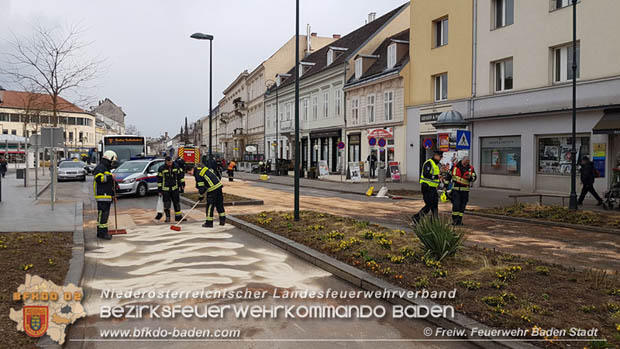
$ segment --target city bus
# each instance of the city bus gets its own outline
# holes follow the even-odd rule
[[[136,157],[143,157],[146,153],[146,138],[141,136],[129,135],[107,135],[103,137],[100,152],[101,157],[105,151],[110,150],[114,151],[117,155],[119,164]]]

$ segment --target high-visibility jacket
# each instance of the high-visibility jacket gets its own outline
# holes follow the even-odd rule
[[[164,192],[177,191],[183,185],[185,181],[184,176],[184,171],[180,168],[173,162],[169,168],[165,163],[159,167],[157,180],[158,184],[158,192]]]
[[[472,165],[464,166],[460,160],[458,163],[454,165],[451,172],[453,185],[452,189],[455,190],[465,191],[469,191],[472,182],[476,180],[477,176]]]
[[[420,178],[420,182],[421,184],[425,183],[431,187],[438,187],[440,182],[440,169],[437,163],[436,163],[433,158],[427,160],[423,165],[422,172]]]
[[[228,164],[228,168],[226,168],[230,171],[234,170],[235,166],[236,168],[236,163],[233,161],[232,161]]]
[[[112,201],[114,194],[114,184],[115,186],[114,178],[111,172],[110,173],[111,165],[108,159],[103,159],[95,168],[93,172],[94,174],[94,179],[93,183],[95,200],[98,201]]]
[[[194,174],[196,183],[196,186],[202,196],[205,192],[211,192],[223,186],[220,180],[213,170],[207,167],[196,167],[194,170]]]

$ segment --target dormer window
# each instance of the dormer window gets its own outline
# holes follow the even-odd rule
[[[315,65],[317,63],[311,62],[300,62],[298,70],[299,70],[299,77],[301,77]]]
[[[291,74],[277,74],[276,76],[276,80],[277,86],[280,86],[285,80],[291,76]]]
[[[334,51],[331,49],[329,49],[327,55],[327,64],[328,66],[332,64],[334,60]]]
[[[359,80],[362,75],[363,71],[363,58],[360,57],[355,60],[355,78]]]
[[[347,48],[338,47],[334,47],[330,46],[328,51],[327,52],[327,66],[331,65],[342,53],[348,50]]]
[[[396,65],[397,57],[397,45],[396,43],[392,43],[392,44],[388,46],[387,53],[387,69],[392,69]]]

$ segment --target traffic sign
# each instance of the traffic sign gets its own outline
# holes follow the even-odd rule
[[[456,149],[463,150],[469,150],[471,147],[471,131],[465,130],[457,130],[457,138]]]
[[[370,146],[375,146],[377,142],[376,138],[374,137],[369,137],[368,141]]]
[[[423,141],[423,147],[426,149],[431,149],[433,145],[433,142],[431,138],[425,138]]]
[[[338,143],[338,149],[344,149],[345,147],[345,143],[341,141]]]
[[[385,138],[380,138],[378,141],[378,143],[379,147],[383,147],[382,148],[386,146],[387,142],[386,142]]]

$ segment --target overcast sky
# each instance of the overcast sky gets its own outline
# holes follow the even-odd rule
[[[95,81],[96,88],[89,92],[96,101],[107,97],[123,108],[127,115],[126,123],[136,125],[145,136],[158,136],[165,131],[177,133],[186,116],[191,122],[208,113],[208,42],[189,39],[193,32],[202,32],[214,35],[213,82],[213,107],[221,99],[223,91],[243,69],[252,70],[295,34],[295,0],[211,0],[175,1],[153,0],[0,0],[0,51],[5,50],[10,30],[19,34],[28,34],[35,23],[46,25],[62,25],[80,23],[86,28],[84,40],[94,42],[88,49],[88,55],[107,58],[105,74]],[[379,17],[407,0],[301,0],[300,34],[305,34],[307,23],[321,36],[343,35],[364,24],[369,12],[377,12]],[[0,79],[0,84],[7,88],[15,87]]]

